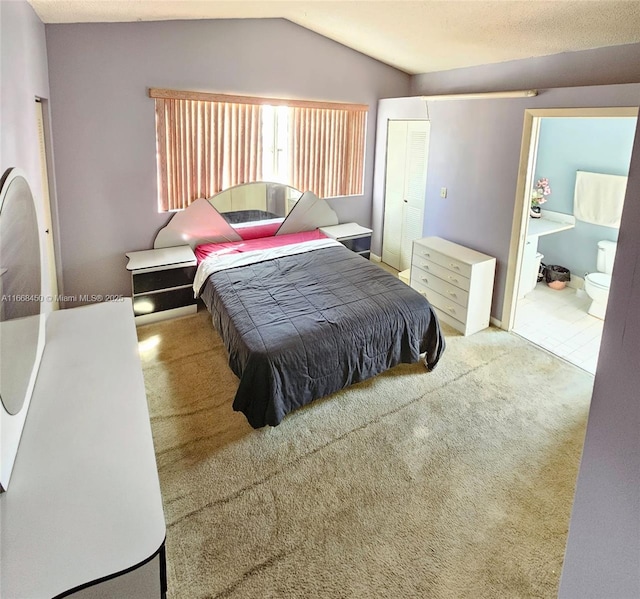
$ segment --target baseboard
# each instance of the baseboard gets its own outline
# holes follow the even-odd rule
[[[496,318],[492,317],[490,319],[490,324],[498,328],[502,328],[502,322]]]
[[[568,287],[576,289],[583,289],[584,287],[584,279],[578,276],[571,274],[570,280],[567,284]]]
[[[375,253],[370,253],[370,260],[376,262],[382,262],[381,257],[374,254]]]

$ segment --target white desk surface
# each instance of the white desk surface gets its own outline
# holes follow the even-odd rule
[[[2,566],[0,596],[10,598],[50,598],[81,585],[135,566],[155,553],[163,542],[166,531],[131,302],[127,297],[121,302],[112,302],[53,312],[47,321],[47,341],[8,491],[0,495],[0,562]]]
[[[127,266],[127,270],[135,270],[165,266],[182,264],[186,265],[196,265],[197,261],[194,253],[189,245],[180,246],[130,252],[125,254],[129,259]]]
[[[319,228],[321,232],[334,239],[343,239],[353,237],[368,235],[372,233],[371,229],[363,227],[356,223],[345,223],[341,224],[324,227]]]

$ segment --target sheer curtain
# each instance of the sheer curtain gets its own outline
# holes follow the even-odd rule
[[[226,188],[243,183],[260,180],[262,176],[262,142],[261,105],[182,99],[156,98],[156,116],[158,151],[158,183],[160,191],[160,209],[164,211],[183,209],[196,199],[202,197],[209,197]]]
[[[296,106],[290,108],[289,136],[290,144],[290,160],[289,169],[291,184],[298,189],[311,191],[320,197],[328,197],[363,194],[364,158],[367,110],[318,108]]]

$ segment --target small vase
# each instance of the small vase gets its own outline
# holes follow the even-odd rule
[[[541,208],[538,206],[531,206],[530,211],[530,217],[533,218],[541,218]]]

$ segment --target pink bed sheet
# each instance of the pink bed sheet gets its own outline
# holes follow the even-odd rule
[[[195,253],[198,263],[211,256],[240,253],[276,247],[313,240],[327,238],[318,228],[316,230],[304,232],[239,241],[220,243],[213,243],[200,245],[195,248]]]
[[[274,236],[282,223],[283,219],[280,219],[275,222],[264,224],[239,227],[234,228],[243,240],[249,240]]]

